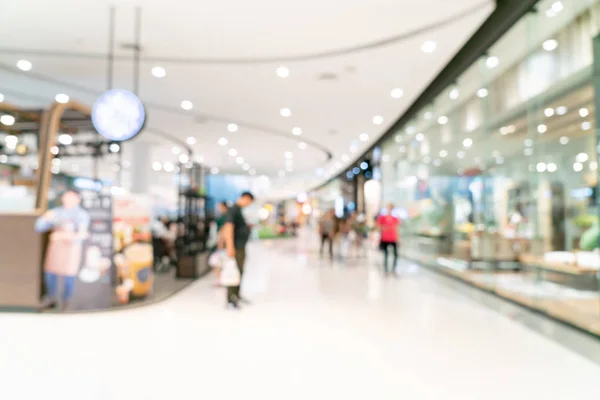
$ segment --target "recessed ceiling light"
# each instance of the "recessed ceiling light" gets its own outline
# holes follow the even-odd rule
[[[52,146],[50,150],[51,154],[56,155],[58,155],[59,151],[59,150],[58,146]]]
[[[580,153],[576,156],[576,161],[581,162],[579,163],[583,163],[587,161],[588,161],[589,157],[587,153],[582,153],[584,152]]]
[[[438,122],[440,125],[444,125],[448,123],[448,117],[446,116],[441,116],[438,118]]]
[[[441,166],[441,160],[437,159],[435,160],[434,160],[433,164],[435,164],[433,165],[437,167]]]
[[[543,133],[547,132],[547,126],[545,124],[541,124],[537,126],[537,130],[539,134],[543,134]]]
[[[458,151],[457,154],[457,158],[462,159],[464,158],[466,154],[465,153],[465,152],[461,150],[462,151]]]
[[[516,132],[516,128],[515,125],[510,125],[508,126],[507,127],[507,132],[511,134]]]
[[[408,126],[406,129],[406,133],[410,135],[412,135],[416,133],[416,127],[412,126]]]
[[[1,104],[4,100],[5,99],[4,95],[0,93],[0,102]]]
[[[211,170],[210,170],[212,174],[218,174],[219,172],[219,168],[217,167],[212,167]]]
[[[540,172],[545,172],[547,168],[547,165],[545,163],[541,162],[539,162],[536,166],[537,171]]]
[[[555,114],[555,110],[552,108],[546,108],[544,111],[545,116],[547,117],[551,117]]]
[[[0,117],[0,123],[4,124],[2,125],[10,126],[14,125],[15,121],[15,117],[14,117],[11,115],[6,114],[1,116]]]
[[[304,142],[300,142],[298,146],[299,146],[299,149],[303,150],[307,149],[307,144]]]
[[[453,87],[449,92],[449,98],[453,100],[455,100],[459,98],[460,92],[458,88],[459,87]]]
[[[181,102],[181,108],[187,111],[191,110],[193,107],[193,103],[190,101],[186,100]]]
[[[381,125],[382,124],[384,120],[382,116],[374,116],[372,119],[373,124],[377,125]]]
[[[579,172],[581,172],[583,169],[583,164],[579,162],[575,162],[573,165],[573,167],[574,171]]]
[[[175,146],[173,147],[172,148],[172,153],[175,155],[177,155],[181,153],[181,149],[179,147]]]
[[[465,138],[463,141],[463,146],[466,148],[470,148],[472,146],[473,142],[474,141],[470,138]]]
[[[18,68],[23,71],[30,71],[32,68],[33,67],[31,62],[26,60],[19,60],[16,65],[17,65]]]
[[[12,135],[6,135],[4,139],[5,142],[7,147],[10,149],[14,149],[16,148],[18,143],[18,139],[16,136]]]
[[[224,137],[222,137],[218,140],[218,144],[221,146],[226,146],[228,144],[228,140]]]
[[[352,144],[349,149],[350,152],[352,153],[356,153],[358,151],[359,147],[357,144]]]
[[[284,117],[290,117],[291,115],[291,110],[288,108],[282,108],[280,111],[280,115]]]
[[[524,140],[524,144],[526,147],[530,147],[533,146],[533,140],[529,138]]]
[[[433,117],[433,113],[430,111],[428,111],[424,113],[424,119],[427,120],[431,120]]]
[[[180,163],[184,164],[189,162],[189,156],[187,154],[183,153],[179,155],[179,159]]]
[[[552,4],[551,9],[556,13],[558,13],[564,9],[564,7],[561,1],[556,1]]]
[[[495,56],[489,56],[486,60],[486,66],[490,69],[496,68],[499,64],[499,58]]]
[[[550,172],[555,172],[557,169],[557,165],[554,163],[548,163],[547,166],[547,171]]]
[[[416,138],[417,141],[421,142],[425,139],[425,135],[422,133],[418,133],[415,138]]]
[[[153,170],[157,172],[162,170],[162,164],[159,162],[154,162],[152,165]]]
[[[568,112],[568,108],[564,106],[560,106],[556,108],[556,114],[560,116],[564,115]]]
[[[240,165],[245,163],[243,162],[245,161],[243,157],[237,157],[236,162],[238,164]]]
[[[591,128],[591,123],[588,121],[586,121],[581,124],[581,129],[585,131],[590,130]]]
[[[277,68],[276,73],[278,77],[282,78],[286,78],[289,76],[290,72],[288,68],[284,66],[281,66]]]
[[[426,53],[431,53],[435,51],[437,46],[436,42],[429,40],[423,43],[421,47],[421,50]]]
[[[391,97],[395,99],[399,99],[403,97],[404,93],[402,89],[400,88],[395,88],[391,90]]]
[[[64,94],[57,94],[55,97],[55,101],[58,103],[64,104],[68,103],[70,99],[68,95]]]
[[[480,98],[484,98],[488,96],[489,92],[487,88],[480,88],[477,92],[477,96]]]
[[[533,155],[533,149],[529,147],[528,147],[524,149],[524,155],[529,156]]]
[[[294,158],[293,157],[293,153],[289,151],[287,151],[284,153],[284,157],[288,159]]]
[[[246,163],[242,165],[242,168],[246,171],[248,171],[250,169],[250,165]]]
[[[448,156],[448,152],[446,150],[442,150],[439,152],[439,156],[442,158],[444,158]]]
[[[236,149],[232,148],[228,151],[229,156],[235,157],[238,154]]]
[[[565,145],[569,143],[569,138],[566,136],[562,136],[559,140],[560,144]]]
[[[255,169],[251,169],[247,172],[252,176],[256,175],[256,171]]]
[[[589,114],[589,110],[586,108],[581,108],[579,111],[579,115],[583,118],[587,117]]]
[[[195,138],[190,136],[186,139],[186,143],[191,146],[195,145],[196,144],[196,140]]]
[[[233,123],[230,123],[227,128],[229,132],[233,132],[231,133],[237,132],[239,128],[237,124]]]
[[[51,163],[54,166],[60,166],[62,162],[61,159],[58,158],[54,158]]]
[[[120,145],[116,143],[111,143],[109,146],[109,151],[112,153],[118,153],[120,150]]]
[[[166,162],[163,167],[166,172],[173,172],[175,168],[175,167],[172,163],[168,162]]]
[[[506,135],[508,134],[508,130],[507,127],[501,127],[499,131],[500,131],[501,135]]]
[[[558,46],[558,42],[557,41],[553,39],[549,39],[549,40],[544,41],[542,45],[543,49],[550,52],[550,51],[554,51]]]
[[[64,145],[71,145],[73,142],[73,138],[71,135],[67,134],[60,134],[58,138],[59,143],[63,144]]]
[[[153,76],[158,78],[162,78],[166,76],[166,72],[165,68],[158,66],[156,66],[152,68],[151,72]]]
[[[293,135],[298,136],[302,134],[302,129],[298,127],[294,127],[292,130]]]
[[[359,140],[363,142],[365,142],[369,140],[369,135],[366,133],[361,133],[359,136]]]

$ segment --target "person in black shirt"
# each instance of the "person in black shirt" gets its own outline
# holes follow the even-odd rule
[[[243,275],[244,266],[246,255],[245,248],[251,234],[251,229],[246,222],[241,210],[250,205],[254,200],[254,196],[249,192],[244,192],[237,201],[235,205],[228,210],[223,228],[223,238],[225,242],[227,256],[235,258],[240,274]],[[227,302],[229,307],[238,308],[239,302],[243,300],[240,295],[240,285],[227,288]]]

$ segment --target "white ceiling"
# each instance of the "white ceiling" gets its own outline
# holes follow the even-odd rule
[[[67,93],[71,98],[90,104],[107,86],[105,54],[108,46],[109,3],[117,3],[115,87],[131,88],[133,64],[129,59],[131,52],[119,46],[134,42],[134,4],[142,5],[142,55],[139,92],[148,109],[148,132],[138,139],[156,143],[151,156],[158,161],[172,162],[177,159],[170,149],[177,144],[155,134],[160,130],[181,141],[191,136],[196,138],[194,152],[208,164],[233,173],[244,172],[227,153],[232,146],[258,173],[276,177],[286,167],[284,153],[293,151],[293,171],[286,172],[286,178],[273,178],[273,195],[308,189],[322,182],[345,166],[374,141],[401,115],[493,10],[493,0],[346,0],[341,8],[339,1],[307,0],[300,2],[223,0],[218,2],[199,0],[122,0],[115,2],[92,0],[3,0],[0,18],[0,91],[8,102],[27,107],[46,107],[57,93]],[[34,67],[29,73],[18,70],[15,63],[21,59],[32,61]],[[421,51],[421,45],[428,40],[436,41],[437,49],[429,55]],[[158,65],[166,68],[167,76],[159,79],[152,76],[151,68]],[[279,65],[290,69],[290,76],[283,79],[275,74]],[[391,88],[403,88],[404,96],[397,101],[390,96]],[[179,106],[184,99],[193,102],[194,108],[187,112]],[[285,119],[279,112],[282,107],[290,108],[293,114]],[[217,144],[219,137],[226,137],[230,143],[225,148]],[[239,124],[238,132],[230,133],[226,127],[231,123]],[[384,117],[382,125],[373,125],[372,118],[377,115]],[[359,142],[359,133],[368,133],[369,141]],[[323,73],[335,76],[332,80],[318,80]],[[301,137],[291,134],[294,127],[303,129]],[[300,141],[307,144],[305,151],[300,149]]]

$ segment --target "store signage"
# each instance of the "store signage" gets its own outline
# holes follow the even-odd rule
[[[125,141],[134,137],[143,129],[146,119],[146,113],[143,105],[140,99],[132,92],[122,89],[115,89],[103,93],[96,101],[93,107],[91,116],[93,126],[100,135],[111,141]]]

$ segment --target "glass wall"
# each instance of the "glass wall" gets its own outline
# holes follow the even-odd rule
[[[596,121],[593,65],[600,65],[600,55],[594,56],[593,44],[600,28],[600,6],[597,0],[540,1],[536,12],[528,14],[514,26],[452,85],[433,102],[383,144],[383,203],[393,202],[406,211],[407,218],[402,228],[404,255],[514,301],[536,309],[600,336],[600,212],[598,190],[598,156]]]

